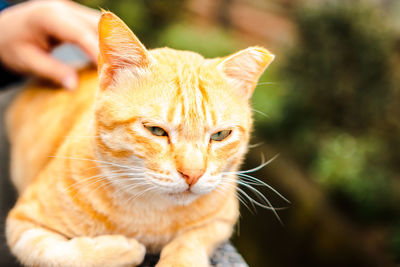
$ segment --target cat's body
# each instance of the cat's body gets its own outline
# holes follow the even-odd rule
[[[244,50],[226,59],[206,60],[194,53],[178,51],[166,48],[147,51],[119,19],[110,13],[104,13],[99,24],[101,56],[99,81],[95,71],[88,69],[81,72],[79,89],[73,92],[49,89],[35,84],[20,94],[8,112],[8,130],[12,147],[12,178],[20,194],[19,200],[7,218],[7,241],[12,251],[26,266],[124,266],[140,264],[145,252],[161,252],[161,259],[157,266],[208,266],[207,257],[218,244],[229,238],[239,213],[234,172],[238,169],[246,149],[251,127],[251,110],[247,102],[259,76],[273,57],[260,47]]]
[[[24,217],[29,216],[37,223],[42,224],[70,238],[77,236],[96,236],[106,234],[120,234],[137,239],[155,252],[159,252],[163,246],[181,231],[182,226],[194,227],[207,221],[210,216],[215,217],[215,213],[223,211],[234,224],[238,211],[233,188],[228,192],[207,195],[190,206],[171,206],[164,202],[152,201],[145,197],[136,199],[128,204],[125,200],[131,197],[123,192],[113,192],[119,190],[105,185],[106,181],[99,181],[92,176],[99,175],[91,145],[90,138],[93,134],[89,125],[93,123],[91,117],[94,96],[97,85],[97,73],[91,69],[81,72],[82,84],[78,90],[72,93],[65,90],[43,89],[34,86],[22,93],[12,107],[16,108],[27,106],[22,114],[10,109],[9,118],[10,139],[13,144],[13,175],[15,183],[21,193],[29,184],[29,180],[39,176],[19,201],[18,208],[14,209],[10,216]],[[214,204],[204,208],[206,202]],[[36,214],[35,209],[39,209],[41,214]],[[30,147],[28,154],[24,147]],[[193,213],[187,210],[193,208]],[[230,207],[224,209],[225,204]]]

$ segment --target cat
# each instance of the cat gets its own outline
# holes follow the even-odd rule
[[[262,47],[251,47],[224,58],[206,59],[196,53],[165,48],[147,50],[125,24],[113,13],[103,11],[99,23],[99,41],[100,51],[98,71],[90,68],[81,70],[79,88],[73,92],[49,88],[39,83],[30,84],[14,101],[7,112],[7,130],[10,138],[12,179],[20,197],[8,216],[6,222],[7,243],[13,253],[24,266],[135,266],[143,261],[145,253],[161,253],[157,267],[186,266],[209,266],[208,257],[219,244],[229,239],[239,214],[235,175],[246,152],[252,125],[250,98],[259,78],[275,56]]]

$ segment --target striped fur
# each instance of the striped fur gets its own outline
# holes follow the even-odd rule
[[[25,266],[134,266],[141,262],[146,251],[152,253],[161,252],[161,259],[157,266],[208,266],[208,256],[218,244],[229,238],[239,213],[235,185],[223,188],[221,172],[237,170],[245,153],[252,124],[249,98],[259,76],[274,57],[262,48],[250,48],[225,59],[206,59],[195,53],[164,48],[148,51],[125,25],[113,13],[105,12],[100,20],[99,29],[101,49],[99,75],[92,69],[81,70],[79,89],[73,92],[51,89],[41,84],[30,84],[12,104],[7,114],[8,130],[12,146],[12,179],[20,195],[17,203],[8,215],[6,229],[7,241],[11,250]],[[230,130],[230,135],[221,141],[210,140],[212,135],[223,130]],[[148,127],[162,127],[168,134],[159,136],[153,134]]]

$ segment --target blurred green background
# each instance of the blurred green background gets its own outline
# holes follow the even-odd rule
[[[278,56],[262,77],[253,97],[255,130],[251,148],[243,169],[259,166],[262,154],[268,159],[279,153],[279,157],[263,169],[251,174],[274,187],[292,202],[289,206],[266,187],[256,187],[276,206],[289,208],[278,212],[283,222],[283,227],[272,212],[261,208],[251,211],[242,205],[241,218],[232,240],[250,266],[397,266],[400,262],[400,131],[400,38],[400,1],[393,0],[357,1],[221,0],[111,0],[79,0],[80,3],[96,8],[100,7],[114,12],[123,19],[149,48],[164,46],[180,49],[197,51],[206,57],[223,56],[251,45],[263,45]]]

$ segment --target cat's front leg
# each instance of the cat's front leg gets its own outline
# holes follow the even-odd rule
[[[145,247],[134,239],[119,235],[106,235],[94,237],[79,237],[68,239],[57,233],[47,229],[36,226],[28,222],[8,218],[7,222],[6,231],[8,244],[12,252],[24,266],[59,267],[76,267],[119,266],[134,266],[138,265],[143,261],[145,253]]]
[[[229,221],[218,220],[197,228],[195,228],[183,233],[173,240],[162,249],[160,260],[156,267],[209,267],[209,257],[216,247],[221,243],[229,238],[232,232],[233,227],[233,223]]]

